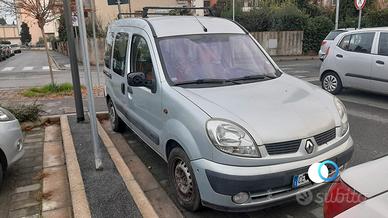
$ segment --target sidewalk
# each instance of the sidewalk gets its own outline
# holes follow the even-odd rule
[[[319,59],[318,55],[310,56],[306,55],[302,55],[300,56],[271,56],[274,60],[275,62],[288,61],[307,60],[319,60]]]
[[[60,53],[56,51],[50,51],[50,55],[52,58],[56,66],[61,70],[67,70],[71,69],[70,65],[70,61],[69,57]],[[78,62],[80,72],[81,71],[83,71],[83,66],[82,62]],[[97,71],[96,66],[92,65],[90,66],[92,71]],[[103,66],[101,62],[100,64],[101,70]]]

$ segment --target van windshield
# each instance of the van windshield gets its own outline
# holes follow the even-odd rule
[[[175,85],[184,84],[188,84],[192,81],[228,81],[232,83],[223,83],[223,85],[233,84],[237,84],[277,77],[277,71],[252,39],[248,35],[232,34],[208,34],[204,35],[192,35],[160,38],[159,43],[160,49],[166,72],[169,78]]]

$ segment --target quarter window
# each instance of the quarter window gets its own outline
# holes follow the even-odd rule
[[[127,51],[129,35],[126,33],[119,33],[116,35],[113,53],[113,71],[119,75],[124,76],[125,69],[127,57]]]
[[[134,35],[132,44],[131,59],[131,68],[132,68],[131,72],[143,72],[145,75],[147,81],[153,81],[154,79],[154,72],[153,65],[149,48],[145,39],[142,37],[138,35]]]
[[[107,38],[105,49],[104,62],[106,67],[110,69],[111,67],[111,61],[112,45],[112,40],[108,35]]]
[[[359,33],[350,35],[344,37],[339,46],[340,47],[345,50],[354,52],[363,53],[371,53],[372,46],[374,38],[375,33]]]
[[[378,54],[381,55],[388,56],[388,33],[382,33],[380,34],[379,45]]]

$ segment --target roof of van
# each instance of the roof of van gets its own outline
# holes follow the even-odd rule
[[[356,29],[348,32],[361,32],[376,31],[388,31],[388,27],[372,27],[370,28],[366,28]]]
[[[154,34],[158,37],[162,37],[182,35],[203,34],[225,33],[244,34],[244,30],[234,22],[226,19],[214,17],[195,16],[158,16],[160,17],[140,18],[132,18],[120,19],[112,23],[111,26],[133,26],[143,28],[148,25],[151,25],[154,30]],[[202,25],[206,26],[207,32],[205,32]]]

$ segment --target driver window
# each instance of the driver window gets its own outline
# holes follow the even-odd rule
[[[154,81],[154,72],[153,65],[150,52],[146,41],[143,37],[138,35],[134,35],[132,42],[131,61],[131,72],[143,72],[145,75],[147,81]]]

